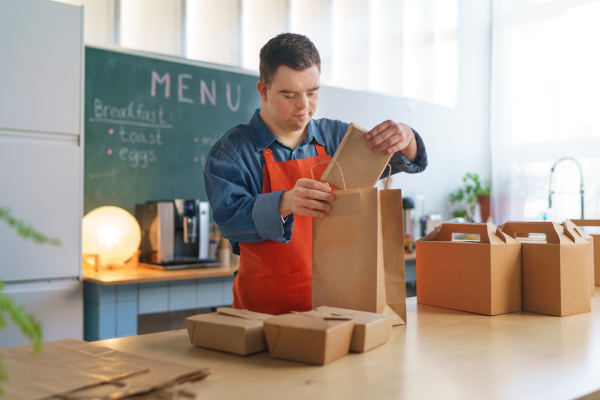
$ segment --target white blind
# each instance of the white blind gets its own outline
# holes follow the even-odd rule
[[[600,108],[600,48],[597,43],[600,36],[600,1],[496,0],[494,5],[493,28],[492,118],[491,127],[493,191],[495,220],[500,223],[509,220],[552,220],[560,222],[565,218],[580,218],[579,170],[574,162],[564,161],[556,167],[550,189],[550,169],[561,157],[574,157],[582,167],[585,186],[585,218],[600,218],[600,120],[597,116]],[[548,208],[550,190],[554,191],[552,208]]]

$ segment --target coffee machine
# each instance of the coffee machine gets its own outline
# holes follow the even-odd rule
[[[196,200],[175,199],[166,201],[150,201],[144,204],[135,204],[135,214],[142,232],[140,262],[144,263],[151,267],[165,270],[201,267],[218,266],[217,260],[209,257],[209,203]]]

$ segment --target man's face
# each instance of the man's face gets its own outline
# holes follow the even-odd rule
[[[262,100],[262,111],[266,112],[270,121],[283,131],[298,131],[304,129],[314,114],[317,107],[320,82],[320,73],[317,65],[302,71],[298,71],[286,66],[280,66],[277,70],[269,87],[260,81],[258,87]]]

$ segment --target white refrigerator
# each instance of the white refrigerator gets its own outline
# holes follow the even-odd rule
[[[81,243],[81,223],[83,208],[83,107],[84,70],[83,8],[48,0],[0,0],[0,207],[10,209],[11,216],[49,237],[58,238],[63,244],[59,247],[41,245],[21,237],[4,220],[0,220],[0,277],[7,285],[5,291],[41,322],[45,340],[54,340],[68,337],[83,339],[83,313]],[[16,327],[10,322],[8,329],[0,332],[0,348],[29,343]]]

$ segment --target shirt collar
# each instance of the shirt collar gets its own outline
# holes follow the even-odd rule
[[[261,151],[267,148],[275,141],[279,142],[282,145],[288,147],[279,141],[266,126],[259,115],[260,111],[259,107],[255,112],[250,121],[250,126],[252,130],[257,151]],[[315,122],[311,119],[308,124],[308,129],[306,137],[301,144],[306,144],[311,142],[314,138],[316,142],[323,146],[325,146],[323,139]]]

